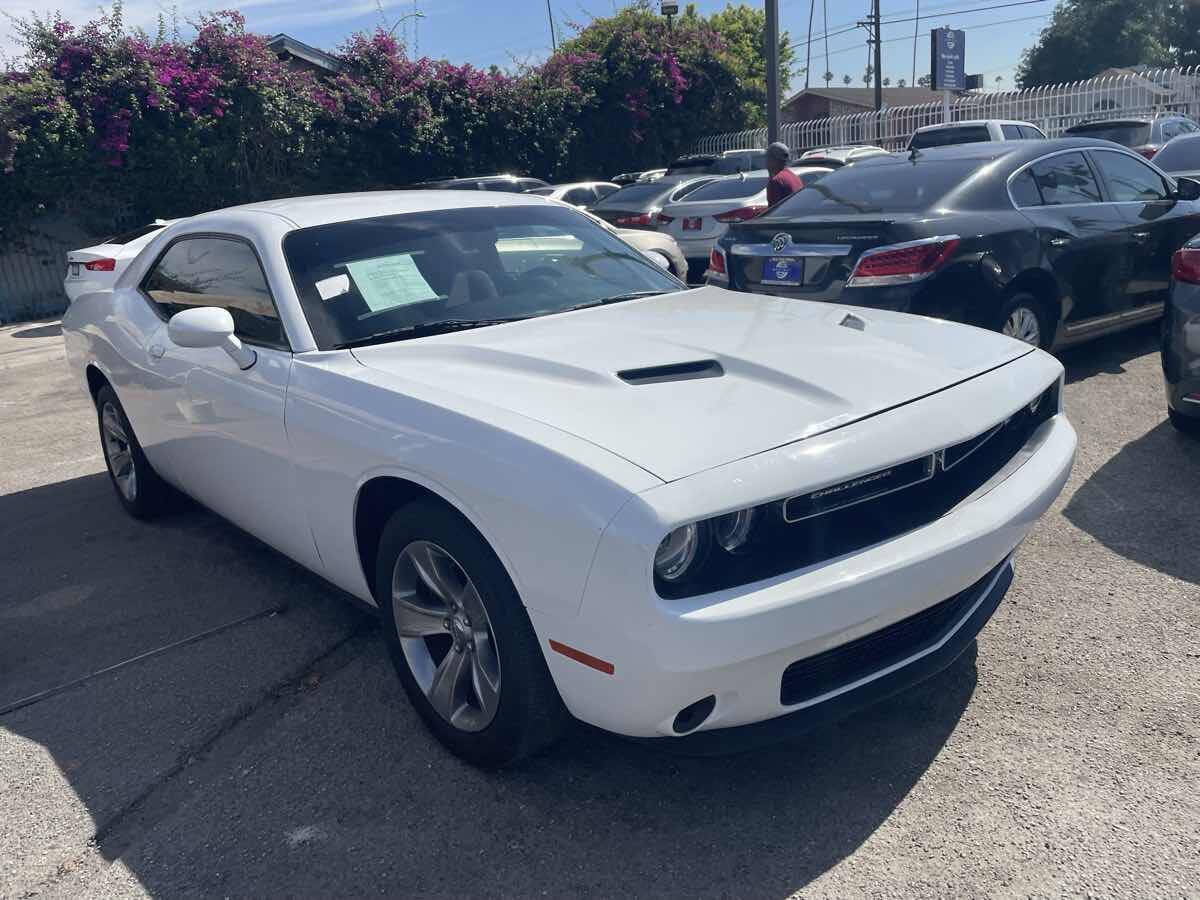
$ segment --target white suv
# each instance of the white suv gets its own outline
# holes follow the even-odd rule
[[[907,149],[910,150],[977,142],[1036,139],[1046,139],[1045,133],[1032,123],[1010,120],[969,120],[925,126],[916,130],[909,142]]]

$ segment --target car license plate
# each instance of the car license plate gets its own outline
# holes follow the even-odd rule
[[[79,263],[70,263],[70,272],[71,276],[76,278],[80,276],[81,267]]]
[[[692,230],[701,230],[702,224],[702,217],[685,217],[683,220],[683,230],[687,231]]]
[[[762,283],[766,284],[789,285],[800,285],[804,284],[805,262],[804,257],[771,257],[764,260]]]

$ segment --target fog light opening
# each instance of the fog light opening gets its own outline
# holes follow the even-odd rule
[[[713,694],[697,701],[682,709],[675,717],[672,728],[676,734],[685,734],[696,729],[707,719],[715,707],[716,698]]]

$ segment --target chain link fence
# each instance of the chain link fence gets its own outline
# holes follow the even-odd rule
[[[1200,67],[1119,72],[1086,80],[1023,90],[971,93],[951,98],[949,120],[1012,119],[1029,122],[1040,127],[1049,137],[1057,137],[1068,127],[1088,120],[1178,112],[1200,119]],[[889,150],[902,150],[917,127],[943,122],[943,103],[928,103],[782,124],[779,138],[795,152],[822,147],[873,144]],[[766,128],[703,137],[697,142],[697,153],[718,153],[726,150],[762,148],[766,143]]]

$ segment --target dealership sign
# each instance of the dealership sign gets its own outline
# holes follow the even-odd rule
[[[965,61],[965,31],[947,28],[931,29],[931,87],[935,90],[961,91],[966,89]]]

